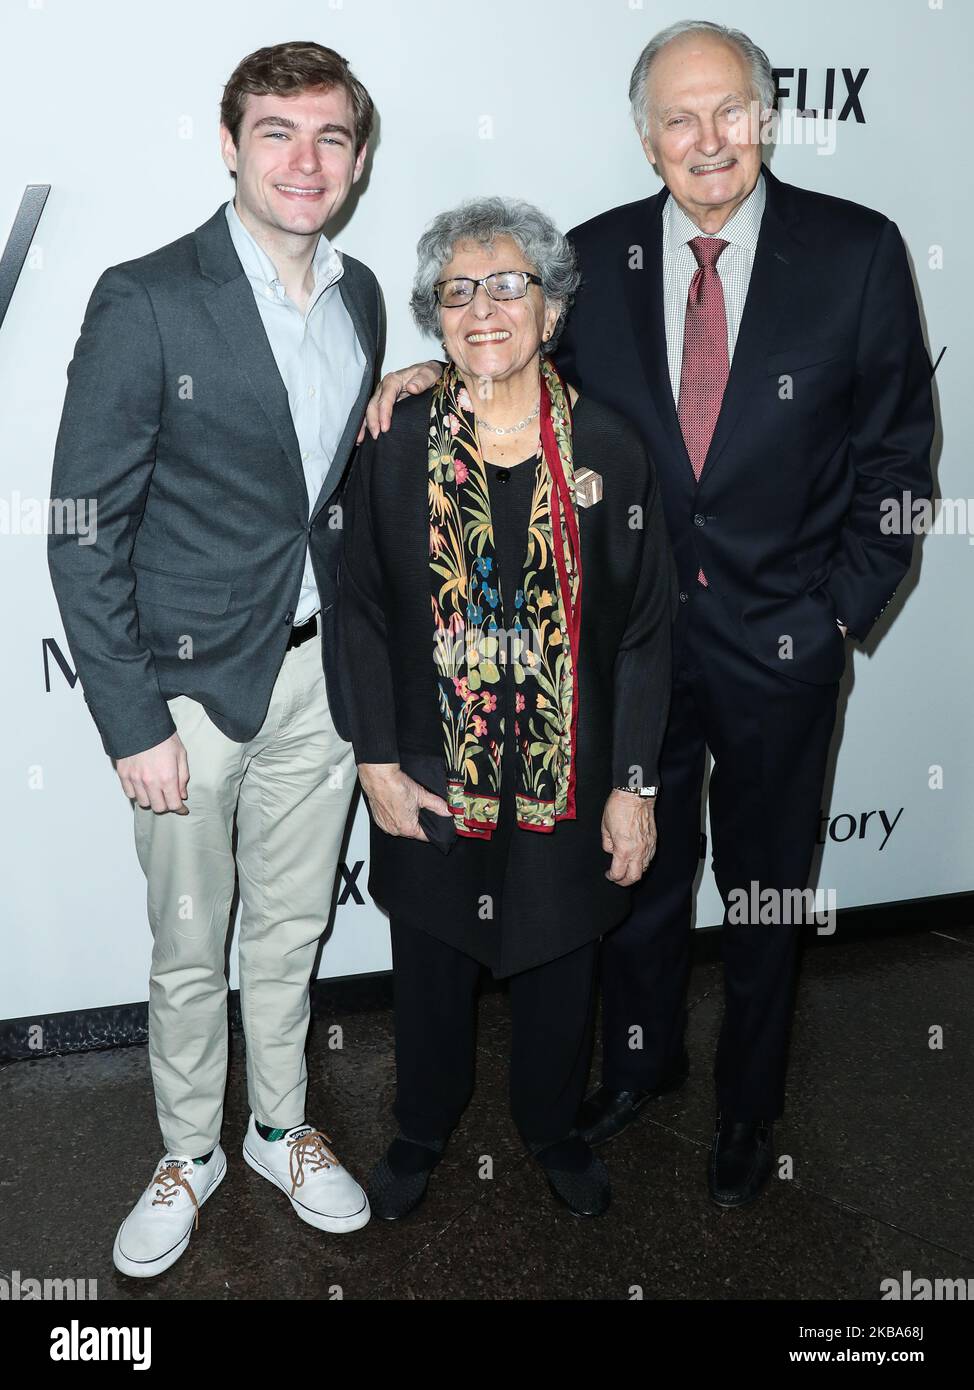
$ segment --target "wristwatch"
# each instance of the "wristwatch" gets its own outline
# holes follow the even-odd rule
[[[614,787],[613,790],[617,790],[627,792],[638,796],[641,798],[652,798],[657,796],[658,792],[658,786],[632,787],[627,785]]]

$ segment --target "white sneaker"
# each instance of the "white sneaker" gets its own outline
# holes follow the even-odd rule
[[[196,1164],[190,1156],[168,1154],[161,1160],[154,1178],[119,1228],[113,1248],[113,1261],[117,1269],[130,1276],[146,1278],[158,1275],[175,1263],[187,1247],[192,1233],[199,1223],[199,1209],[220,1184],[226,1174],[227,1162],[222,1148],[217,1144],[206,1164]]]
[[[279,1187],[288,1197],[294,1210],[301,1219],[320,1230],[339,1232],[356,1230],[368,1223],[371,1213],[366,1193],[346,1170],[328,1146],[330,1138],[306,1124],[293,1128],[278,1140],[264,1140],[257,1131],[255,1119],[252,1114],[243,1146],[243,1157],[252,1169]]]

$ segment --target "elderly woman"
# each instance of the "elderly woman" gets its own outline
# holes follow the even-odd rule
[[[574,1128],[588,1070],[597,940],[628,913],[630,892],[653,857],[657,757],[668,707],[671,564],[653,470],[635,433],[621,417],[567,387],[547,358],[578,280],[571,248],[545,215],[525,204],[491,197],[438,216],[420,240],[411,309],[420,328],[441,337],[450,361],[433,387],[398,406],[390,431],[362,445],[346,496],[338,629],[351,740],[372,819],[369,891],[390,914],[394,972],[398,1134],[367,1182],[373,1214],[396,1220],[416,1206],[473,1089],[477,984],[482,965],[508,980],[512,1018],[511,1103],[515,1124],[557,1196],[578,1214],[601,1214],[609,1203],[608,1173]]]

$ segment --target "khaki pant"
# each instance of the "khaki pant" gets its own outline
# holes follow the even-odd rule
[[[231,843],[235,813],[240,901],[239,966],[250,1106],[258,1122],[287,1129],[304,1121],[307,1072],[304,1053],[310,1014],[309,983],[318,944],[328,919],[338,855],[355,780],[353,748],[336,734],[329,712],[318,638],[286,653],[262,728],[248,743],[235,743],[216,728],[200,704],[183,695],[167,701],[189,763],[188,815],[160,814],[134,805],[136,847],[148,884],[148,914],[154,940],[149,998],[149,1051],[159,1123],[167,1150],[197,1157],[209,1152],[220,1139],[228,1050],[226,943],[235,872]]]

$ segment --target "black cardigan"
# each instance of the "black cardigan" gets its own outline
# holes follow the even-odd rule
[[[502,782],[499,826],[490,842],[458,837],[447,855],[429,843],[387,835],[372,823],[369,891],[398,920],[426,930],[505,975],[551,960],[600,936],[629,912],[630,892],[604,877],[612,858],[601,847],[601,817],[610,788],[638,779],[645,785],[658,782],[658,758],[669,705],[670,628],[675,602],[674,570],[653,469],[637,433],[619,414],[583,397],[574,406],[574,463],[603,475],[603,499],[578,511],[582,558],[575,820],[558,822],[550,835],[515,828],[511,779]],[[374,441],[368,435],[356,459],[343,503],[344,548],[339,580],[337,631],[345,704],[357,762],[398,763],[441,796],[447,793],[434,667],[430,596],[427,443],[431,393],[427,391],[396,406],[391,430]]]

